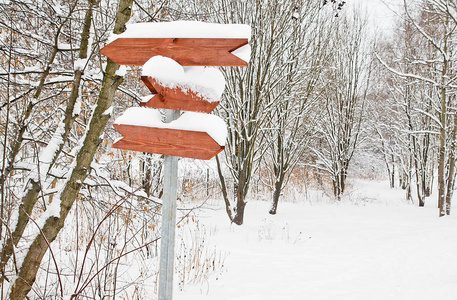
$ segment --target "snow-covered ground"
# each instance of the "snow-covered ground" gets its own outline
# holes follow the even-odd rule
[[[420,208],[404,201],[404,191],[398,189],[390,190],[387,183],[357,181],[348,198],[339,204],[322,201],[290,203],[284,202],[280,203],[276,217],[268,215],[269,203],[250,201],[246,207],[245,224],[240,227],[229,223],[221,202],[215,202],[212,206],[219,210],[205,210],[200,213],[199,221],[211,234],[209,243],[226,256],[222,273],[213,274],[201,285],[185,285],[184,290],[176,289],[174,299],[179,300],[211,299],[226,300],[327,299],[457,299],[457,214],[439,219],[434,199],[430,199],[426,208]],[[315,199],[321,197],[316,194]]]

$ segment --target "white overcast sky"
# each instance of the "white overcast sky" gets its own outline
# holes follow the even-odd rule
[[[374,26],[378,27],[379,30],[386,31],[392,28],[395,22],[396,17],[394,10],[398,12],[403,4],[403,0],[345,0],[348,5],[360,6],[364,10],[366,10],[369,16],[369,22]]]

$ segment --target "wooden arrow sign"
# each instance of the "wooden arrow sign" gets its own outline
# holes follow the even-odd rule
[[[180,87],[171,88],[165,87],[152,77],[142,76],[141,79],[149,89],[154,94],[149,101],[140,103],[140,106],[156,108],[160,108],[178,110],[210,113],[219,103],[219,101],[210,101],[199,94],[189,89],[184,89]]]
[[[165,56],[171,58],[183,66],[239,66],[243,67],[247,66],[247,62],[230,53],[248,44],[248,38],[118,38],[100,50],[101,53],[120,65],[142,65],[148,61],[151,57],[159,55]]]
[[[124,137],[112,145],[113,148],[161,154],[173,156],[184,157],[198,159],[209,160],[223,150],[225,146],[220,146],[216,141],[205,132],[172,129],[149,127],[121,124],[115,124],[113,125]]]

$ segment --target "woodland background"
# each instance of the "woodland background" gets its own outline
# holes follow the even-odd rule
[[[110,124],[128,107],[137,106],[147,90],[140,80],[141,68],[130,67],[124,75],[116,64],[99,53],[110,34],[123,32],[127,23],[191,20],[219,23],[244,23],[252,26],[251,59],[248,68],[221,68],[228,84],[216,113],[228,123],[227,149],[214,160],[207,162],[181,159],[179,179],[180,224],[195,224],[195,211],[209,199],[223,199],[229,222],[242,226],[247,198],[271,201],[270,215],[281,210],[280,199],[290,200],[310,188],[322,190],[338,202],[342,201],[351,178],[388,179],[392,188],[399,186],[405,190],[405,199],[419,206],[437,199],[437,217],[450,214],[455,178],[457,121],[456,114],[456,57],[457,0],[412,0],[401,3],[393,33],[382,35],[373,31],[364,12],[340,1],[254,0],[237,1],[99,0],[2,0],[0,4],[0,136],[1,174],[0,181],[1,299],[57,299],[112,298],[141,299],[145,280],[156,276],[156,270],[145,269],[144,262],[156,257],[160,225],[162,159],[160,155],[123,151],[109,148],[119,135]],[[216,252],[198,258],[205,243],[195,228],[192,246],[184,245],[177,267],[182,277],[196,280],[223,262]],[[123,277],[127,257],[129,266],[138,271],[135,280],[129,281]],[[438,190],[434,198],[429,197],[435,186]],[[66,253],[66,259],[55,253]]]

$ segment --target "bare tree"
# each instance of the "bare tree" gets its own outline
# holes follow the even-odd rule
[[[452,41],[454,37],[457,23],[455,17],[457,9],[455,1],[441,0],[425,0],[408,2],[404,1],[405,15],[405,21],[408,22],[410,28],[427,46],[421,48],[426,49],[422,54],[426,57],[416,57],[412,55],[410,63],[424,67],[404,70],[384,64],[392,73],[410,82],[417,81],[430,87],[427,92],[422,92],[422,101],[428,104],[428,108],[420,109],[420,113],[425,117],[432,128],[438,128],[433,133],[438,131],[438,198],[439,216],[450,214],[450,206],[453,193],[455,177],[455,144],[453,140],[456,130],[455,125],[455,87],[453,83],[455,74],[452,67],[454,59],[453,53],[455,50]],[[424,167],[419,166],[417,157],[427,151],[427,148],[418,149],[417,144],[417,134],[413,134],[412,152],[416,158],[417,173],[419,182],[423,182],[421,171]],[[408,86],[408,96],[412,94]],[[418,186],[419,191],[424,189]],[[423,138],[429,138],[426,134]]]
[[[235,196],[236,200],[233,208],[230,200],[222,167],[219,158],[217,160],[220,180],[228,215],[231,221],[240,226],[243,222],[246,199],[253,172],[257,169],[259,161],[265,149],[261,132],[266,120],[268,113],[276,99],[274,91],[287,79],[287,62],[283,52],[284,48],[295,43],[291,37],[292,25],[308,5],[303,5],[298,1],[253,1],[237,2],[222,0],[215,9],[221,17],[221,21],[226,23],[233,22],[250,24],[253,29],[250,45],[252,50],[251,59],[246,69],[234,68],[224,70],[227,82],[225,95],[219,112],[228,123],[228,140],[225,153],[226,163],[230,172],[230,176],[234,183]]]
[[[324,82],[321,84],[323,91],[320,99],[322,103],[320,107],[322,111],[321,120],[317,126],[317,134],[313,149],[317,159],[317,167],[323,170],[329,174],[333,185],[333,194],[339,201],[346,188],[346,181],[351,160],[359,143],[368,92],[371,68],[371,59],[367,51],[370,47],[366,33],[366,22],[355,12],[352,19],[345,15],[339,17],[338,24],[332,39],[333,43],[331,47],[335,50],[332,58],[331,65],[327,70],[322,78]]]
[[[313,22],[319,13],[319,8],[331,3],[335,12],[339,12],[344,5],[344,1],[326,1],[322,2],[289,0],[275,1],[264,1],[256,0],[239,2],[222,0],[211,3],[209,13],[202,13],[210,20],[225,23],[237,23],[250,24],[253,29],[250,45],[252,50],[250,63],[246,69],[233,68],[224,70],[227,82],[226,91],[218,113],[228,121],[228,140],[225,153],[225,165],[217,158],[219,178],[228,216],[231,221],[239,225],[243,223],[245,205],[250,183],[268,146],[274,143],[270,140],[264,140],[264,133],[271,129],[266,123],[271,118],[274,105],[286,97],[292,97],[290,91],[299,89],[294,86],[300,66],[304,64],[301,60],[305,48],[294,39],[302,40],[308,28],[320,26],[305,21]],[[273,175],[280,181],[275,192],[278,197],[287,180],[287,176],[295,164],[303,147],[299,147],[290,140],[284,142],[280,140],[288,125],[299,126],[300,122],[299,113],[291,111],[286,121],[282,114],[283,126],[274,135],[276,145],[281,144],[279,148],[288,147],[292,152],[287,157],[273,154],[281,165]],[[230,181],[233,181],[235,204],[231,204],[224,166],[228,168]],[[302,103],[302,113],[306,106]]]
[[[271,180],[270,186],[273,191],[272,205],[269,214],[276,214],[278,204],[281,193],[287,184],[294,168],[302,158],[304,151],[308,150],[308,145],[313,127],[309,125],[314,124],[317,116],[312,109],[317,96],[315,89],[320,76],[327,65],[330,51],[328,50],[331,26],[328,24],[333,21],[333,15],[319,11],[320,7],[315,5],[311,7],[302,7],[302,11],[298,14],[299,18],[295,19],[290,35],[291,41],[285,51],[287,58],[286,73],[288,74],[274,92],[276,100],[272,109],[269,113],[266,128],[263,132],[268,149],[265,161]]]

